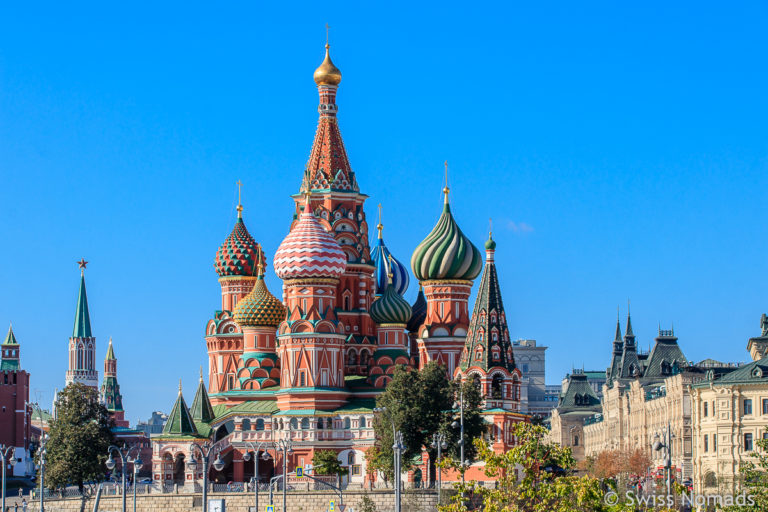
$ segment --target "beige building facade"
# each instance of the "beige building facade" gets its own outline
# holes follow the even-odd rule
[[[757,448],[756,440],[767,437],[768,417],[768,349],[768,319],[764,314],[761,319],[761,336],[749,340],[747,348],[754,361],[736,368],[714,368],[707,371],[704,380],[692,386],[691,392],[694,428],[694,489],[701,494],[732,493],[738,491],[740,469],[743,463],[753,459],[752,455]]]

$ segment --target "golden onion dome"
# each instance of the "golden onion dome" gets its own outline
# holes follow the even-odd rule
[[[341,81],[342,77],[341,72],[332,62],[329,53],[329,45],[325,44],[326,51],[325,58],[319,67],[315,71],[313,77],[317,85],[330,85],[337,86]]]

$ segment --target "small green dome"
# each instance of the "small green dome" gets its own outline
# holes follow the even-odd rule
[[[412,269],[418,280],[472,280],[476,278],[482,269],[482,258],[480,252],[462,232],[452,216],[447,199],[437,224],[426,238],[421,242],[412,255],[411,264]]]
[[[492,238],[491,234],[489,232],[489,236],[488,240],[485,243],[485,249],[488,250],[495,250],[496,246],[496,243]]]
[[[259,275],[251,292],[238,302],[235,308],[233,316],[235,322],[242,327],[277,327],[286,317],[287,311],[282,302],[270,293],[264,281],[263,275]]]
[[[374,301],[369,310],[370,317],[378,324],[407,324],[411,316],[412,312],[410,304],[396,291],[392,283],[389,282],[387,288],[382,296],[378,299]]]

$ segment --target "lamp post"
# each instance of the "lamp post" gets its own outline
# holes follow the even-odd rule
[[[131,462],[133,463],[133,512],[136,512],[136,504],[137,482],[138,471],[139,472],[143,466],[143,462],[138,454]]]
[[[461,383],[459,393],[459,401],[454,403],[454,409],[458,408],[460,412],[460,417],[458,422],[454,421],[452,424],[453,428],[460,428],[460,438],[459,442],[460,452],[461,476],[461,482],[463,486],[465,482],[465,453],[464,416],[464,400],[463,385]]]
[[[401,457],[405,447],[403,443],[403,439],[402,432],[397,430],[394,423],[394,419],[390,418],[393,432],[393,448],[395,488],[395,512],[401,512]],[[381,413],[387,411],[387,407],[373,408],[373,413]]]
[[[444,433],[434,433],[433,436],[433,440],[431,444],[432,448],[437,448],[437,462],[436,466],[438,475],[437,481],[438,497],[438,507],[441,503],[442,474],[439,466],[441,458],[442,450],[447,448],[446,438]]]
[[[258,486],[259,484],[259,457],[258,452],[267,446],[262,441],[255,446],[250,442],[246,442],[246,444],[254,453],[254,489],[255,511],[258,512],[259,506]],[[268,452],[265,449],[261,458],[265,461],[269,460],[270,457]],[[243,457],[246,462],[250,460],[251,456],[247,450]]]
[[[138,450],[138,446],[135,446],[129,449],[124,444],[122,449],[112,445],[108,447],[108,458],[105,463],[105,465],[110,471],[114,469],[116,465],[116,462],[112,455],[115,451],[119,455],[121,462],[122,512],[126,512],[127,508],[126,483],[126,472],[128,463],[134,463],[134,472],[136,472],[135,465],[137,461],[141,467],[142,462],[138,457],[133,460],[130,459],[130,455],[133,450]],[[134,512],[135,510],[135,486],[134,488]]]
[[[43,431],[41,434],[40,457],[40,474],[39,493],[40,491],[39,502],[40,502],[39,507],[40,512],[44,512],[44,485],[45,465],[46,445],[49,438],[47,434]]]
[[[654,436],[652,445],[653,451],[664,451],[664,464],[666,475],[666,484],[667,496],[669,496],[671,491],[671,468],[672,446],[672,442],[673,436],[670,423],[669,422],[662,432],[662,438],[660,438],[658,431]]]
[[[211,453],[218,449],[217,454],[213,466],[216,471],[220,471],[224,468],[225,464],[220,455],[220,443],[225,439],[222,439],[212,444],[206,442],[201,446],[195,443],[190,444],[190,461],[186,464],[191,471],[195,472],[197,468],[198,463],[194,456],[195,449],[198,451],[202,460],[203,480],[202,496],[203,506],[203,512],[207,512],[208,508],[207,495],[209,466]]]
[[[13,453],[14,447],[10,446],[0,445],[0,460],[2,463],[2,511],[5,511],[6,483],[6,468],[9,463],[13,467],[16,463],[16,459]]]
[[[293,453],[292,441],[290,437],[292,432],[289,428],[289,439],[281,439],[274,443],[275,451],[283,451],[283,499],[282,508],[283,512],[287,511],[286,505],[287,503],[287,456]]]

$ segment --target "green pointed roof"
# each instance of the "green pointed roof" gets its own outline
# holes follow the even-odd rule
[[[202,377],[202,370],[199,384],[191,407],[190,412],[194,421],[198,421],[208,423],[214,419],[215,417]]]
[[[84,276],[84,275],[81,271],[81,279],[77,303],[74,326],[73,333],[73,337],[92,337],[92,336],[86,290]]]
[[[112,339],[110,338],[106,355],[105,360],[116,360],[116,358],[114,352],[112,343]]]
[[[12,326],[9,326],[9,329],[3,345],[18,345],[18,343],[12,330]]]
[[[568,378],[567,388],[564,394],[560,397],[557,409],[561,414],[564,413],[578,411],[601,412],[602,408],[599,399],[588,381],[587,376],[582,372],[577,373],[575,370]]]
[[[184,435],[197,436],[198,432],[192,417],[182,394],[181,384],[180,383],[178,397],[174,405],[162,432],[163,435]]]

